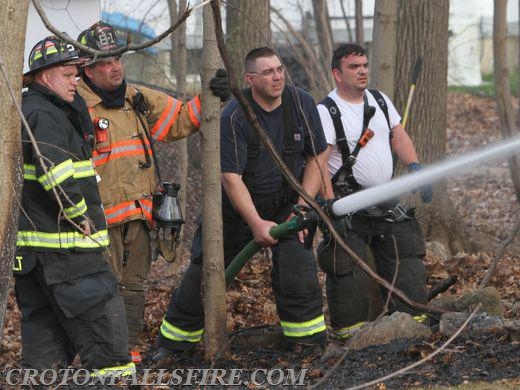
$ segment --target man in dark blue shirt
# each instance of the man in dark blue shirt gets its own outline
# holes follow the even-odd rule
[[[289,185],[265,148],[261,145],[253,128],[247,121],[240,105],[236,100],[232,100],[223,111],[221,119],[221,160],[223,189],[224,254],[226,266],[253,237],[260,246],[271,247],[273,267],[271,274],[274,293],[282,330],[289,343],[324,343],[326,328],[322,308],[322,296],[317,277],[317,271],[312,251],[304,248],[302,231],[276,240],[269,234],[270,229],[290,217],[292,205],[305,203]],[[322,186],[322,177],[327,177],[323,152],[327,147],[317,110],[312,98],[305,91],[285,85],[285,70],[277,54],[270,48],[263,47],[252,50],[245,58],[245,79],[249,87],[245,93],[260,123],[292,173],[301,180],[302,186],[311,196],[315,196]],[[202,244],[202,230],[200,226],[194,237],[190,264],[181,285],[174,293],[159,333],[159,352],[157,358],[167,355],[171,351],[193,346],[203,338],[204,322],[201,294]]]

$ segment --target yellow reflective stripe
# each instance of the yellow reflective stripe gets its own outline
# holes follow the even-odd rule
[[[119,376],[121,377],[133,375],[136,371],[135,363],[129,362],[128,364],[121,366],[106,367],[101,369],[95,369],[90,373],[90,377],[98,377],[96,378],[107,376]]]
[[[85,237],[80,232],[67,232],[53,233],[34,231],[17,231],[17,246],[22,247],[49,248],[50,249],[71,249],[75,248],[90,249],[105,247],[109,245],[108,231],[104,229]]]
[[[47,174],[44,174],[39,177],[38,176],[38,180],[47,192],[48,191],[57,186],[63,182],[67,179],[73,176],[74,172],[73,164],[71,158],[62,162],[56,166],[49,169]]]
[[[74,175],[73,175],[75,179],[79,179],[88,177],[92,177],[96,175],[96,173],[93,164],[91,160],[85,160],[81,161],[78,161],[73,163],[74,171]]]
[[[166,338],[170,340],[177,341],[182,341],[196,343],[201,341],[204,330],[204,328],[194,331],[185,331],[179,328],[174,326],[167,321],[163,318],[160,330],[162,335]]]
[[[36,175],[36,169],[34,165],[30,164],[25,164],[23,165],[24,171],[24,179],[27,180],[37,180]]]
[[[423,314],[419,315],[413,316],[413,319],[418,322],[421,323],[427,320],[428,318],[427,314]]]
[[[34,59],[35,61],[43,56],[42,52],[42,48],[41,46],[35,50]],[[51,54],[58,53],[58,52],[55,46],[49,46],[51,45],[47,46],[46,55]]]
[[[23,257],[21,256],[15,256],[15,264],[13,266],[13,271],[22,271],[22,263]]]
[[[363,321],[350,326],[345,327],[337,329],[334,330],[334,334],[343,339],[349,338],[353,336],[353,335],[360,327],[366,323],[367,322]]]
[[[78,161],[72,163],[74,171],[73,176],[76,179],[91,177],[95,176],[96,174],[93,164],[91,160],[83,160],[82,161]],[[37,180],[36,175],[36,169],[35,165],[31,164],[23,164],[24,174],[24,180]]]
[[[290,337],[300,337],[312,335],[326,330],[325,319],[323,314],[314,319],[304,322],[290,322],[282,321],[280,322],[284,335]]]
[[[73,218],[77,217],[84,214],[87,210],[87,206],[84,198],[82,198],[77,204],[66,208],[64,208],[64,212],[67,217],[72,219]]]

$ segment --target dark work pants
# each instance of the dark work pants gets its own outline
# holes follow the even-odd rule
[[[344,220],[336,221],[336,226],[351,249],[363,260],[367,259],[367,244],[374,256],[377,272],[382,277],[391,283],[397,271],[395,286],[416,302],[425,304],[427,300],[426,283],[426,270],[423,263],[425,252],[423,233],[415,218],[396,223],[380,219],[375,219],[354,214],[351,221],[352,229],[347,228]],[[351,326],[368,319],[371,278],[355,262],[345,251],[333,242],[328,243],[322,242],[318,250],[319,263],[327,274],[327,292],[332,328],[339,328]],[[389,307],[390,312],[398,311],[413,314],[418,313],[395,296],[391,296]],[[387,299],[388,291],[382,287],[383,301]]]
[[[52,276],[46,276],[46,271],[39,258],[31,272],[21,275],[15,275],[15,290],[18,305],[22,314],[21,324],[22,346],[22,367],[41,369],[66,367],[72,362],[76,354],[80,355],[83,368],[90,369],[117,366],[126,364],[131,360],[128,350],[126,322],[123,301],[117,290],[116,280],[107,264],[106,269],[90,275],[85,275],[66,281],[52,280]],[[36,254],[37,257],[45,257],[44,263],[52,257],[52,261],[86,261],[90,256],[92,261],[99,261],[100,253],[92,254],[46,254]]]
[[[312,252],[305,249],[295,233],[279,240],[278,244],[271,248],[272,252],[272,263],[271,280],[279,317],[281,321],[294,322],[302,322],[309,321],[322,315],[322,295],[317,276],[317,269]],[[168,323],[185,332],[196,331],[204,328],[204,318],[201,294],[202,256],[202,227],[200,224],[193,238],[191,257],[191,261],[180,286],[172,296],[165,318]],[[253,239],[251,230],[239,219],[224,219],[224,248],[225,266],[229,264],[242,248]],[[165,348],[179,349],[190,344],[178,341],[173,341],[165,337],[159,331],[159,346]]]

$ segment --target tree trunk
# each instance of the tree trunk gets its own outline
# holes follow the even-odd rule
[[[226,45],[230,57],[235,59],[233,69],[235,73],[240,76],[244,74],[244,65],[243,60],[248,52],[255,47],[266,46],[271,46],[270,13],[270,0],[257,0],[253,1],[245,0],[228,0],[226,11]],[[244,87],[244,81],[242,80],[242,84]]]
[[[29,0],[5,0],[0,8],[0,23],[3,27],[0,31],[0,124],[0,139],[2,139],[2,151],[0,155],[0,164],[3,174],[0,183],[0,340],[2,339],[8,294],[12,283],[12,268],[15,254],[20,195],[22,187],[21,162],[20,117],[11,97],[12,93],[18,106],[21,102],[21,94],[23,59],[23,50],[24,46]]]
[[[170,74],[173,74],[175,69],[177,69],[177,61],[178,55],[177,57],[176,52],[178,41],[178,37],[181,33],[179,28],[185,28],[185,23],[170,35],[170,42],[171,46],[170,55]],[[170,19],[170,25],[174,24],[178,17],[177,0],[167,0],[168,4]],[[179,5],[179,9],[181,9],[180,4]]]
[[[507,0],[494,0],[493,42],[494,66],[494,74],[496,93],[497,112],[499,117],[501,131],[504,139],[516,136],[519,134],[516,115],[514,111],[509,83],[509,74],[507,50]],[[520,200],[520,156],[516,155],[509,159],[509,167],[518,202]]]
[[[448,35],[449,0],[419,0],[411,1],[400,0],[398,8],[397,47],[397,58],[400,62],[396,72],[395,99],[396,107],[402,112],[406,104],[410,81],[410,75],[416,60],[420,55],[423,60],[423,65],[417,84],[407,129],[416,147],[420,161],[427,165],[444,158],[446,147],[446,126]],[[423,229],[428,239],[439,241],[454,253],[464,250],[470,251],[474,249],[467,235],[466,227],[462,224],[447,195],[445,181],[435,186],[434,198],[432,204],[418,209]],[[413,203],[417,202],[414,196]]]
[[[330,18],[326,1],[324,0],[313,0],[312,2],[315,24],[317,41],[320,43],[318,47],[320,67],[328,70],[330,67],[330,60],[332,56],[333,48],[333,42],[330,22]]]
[[[186,92],[187,62],[186,33],[186,24],[182,23],[172,35],[171,64],[171,75],[174,71],[176,75],[177,95],[178,99],[185,101],[187,99]],[[188,147],[187,138],[184,138],[174,143],[174,153],[177,158],[176,174],[177,180],[181,187],[179,195],[182,214],[186,219],[187,189],[188,161]],[[184,12],[187,6],[187,0],[179,0],[178,5],[178,12],[176,8],[177,4],[176,0],[168,0],[170,11],[170,23],[173,25],[180,14]],[[182,248],[184,230],[181,230],[181,235],[179,239],[180,244],[176,249],[176,259],[180,259],[180,255]],[[174,272],[179,268],[180,261],[176,261],[170,266],[170,271]]]
[[[345,6],[343,1],[340,1],[341,11],[342,9],[342,15],[344,19],[346,27],[348,39],[349,43],[353,41],[353,38],[351,26],[349,20],[349,18],[346,11]]]
[[[392,101],[394,98],[394,86],[396,67],[396,43],[397,21],[397,12],[398,0],[375,0],[374,19],[373,43],[370,61],[371,87],[383,91]]]
[[[364,38],[364,34],[363,11],[363,1],[361,0],[355,0],[355,21],[356,39],[356,43],[361,46],[364,46],[365,42]]]
[[[204,5],[203,16],[203,35],[202,84],[203,88],[202,99],[203,115],[201,119],[201,152],[203,200],[202,214],[203,218],[203,296],[205,319],[205,329],[204,338],[206,359],[213,362],[217,356],[226,345],[226,311],[224,265],[222,230],[220,153],[220,100],[212,94],[209,88],[209,82],[220,65],[220,58],[217,46],[211,5]]]

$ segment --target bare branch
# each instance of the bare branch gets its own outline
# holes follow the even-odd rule
[[[430,360],[438,354],[447,350],[447,348],[459,335],[467,326],[477,312],[481,305],[480,302],[466,320],[446,342],[433,352],[422,359],[412,364],[387,375],[357,386],[347,388],[346,390],[355,390],[378,384],[394,377],[405,373],[410,370],[421,365]],[[350,350],[347,348],[336,364],[328,371],[323,376],[320,380],[312,385],[307,387],[310,390],[314,389],[323,384],[330,375],[336,370],[339,365],[347,356]]]
[[[500,260],[503,256],[506,248],[511,243],[518,233],[520,229],[520,209],[518,209],[516,217],[515,222],[511,231],[504,241],[500,245],[498,249],[490,266],[483,277],[478,289],[483,289],[489,282],[495,274],[497,269],[498,264]]]
[[[206,0],[192,7],[188,7],[185,11],[177,20],[174,25],[171,26],[163,32],[154,38],[139,44],[133,44],[125,45],[117,49],[106,51],[99,51],[82,44],[71,38],[57,29],[51,24],[44,11],[40,3],[40,0],[31,0],[35,8],[46,28],[59,38],[90,54],[94,55],[94,58],[99,57],[107,57],[118,56],[127,51],[137,51],[151,46],[161,41],[174,31],[197,9],[202,7],[212,0]]]
[[[278,28],[291,48],[292,54],[304,69],[311,87],[311,91],[320,96],[322,96],[328,93],[332,87],[331,82],[325,69],[328,69],[327,65],[324,67],[314,48],[309,43],[310,40],[294,29],[290,22],[276,9],[271,6],[271,11],[278,17],[285,27],[285,29],[278,27]],[[295,39],[300,46],[298,47],[292,42],[291,37]]]
[[[366,383],[356,386],[345,389],[348,390],[355,390],[365,388],[385,381],[399,375],[403,374],[420,365],[430,360],[440,353],[455,340],[466,327],[476,314],[481,307],[481,303],[479,303],[466,320],[449,339],[436,350],[422,359],[401,369],[382,377],[376,379]]]

